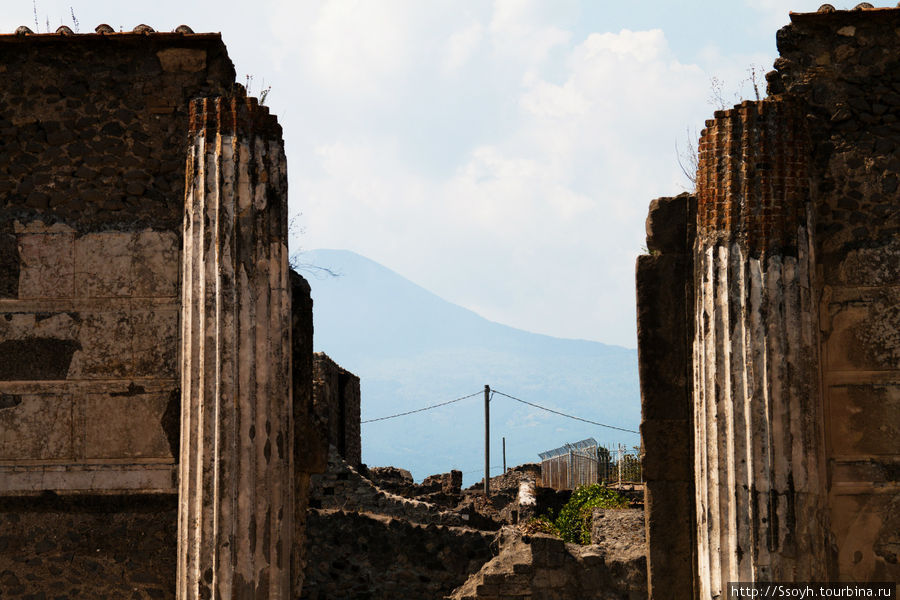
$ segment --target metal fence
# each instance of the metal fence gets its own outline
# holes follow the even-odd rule
[[[599,477],[601,481],[611,485],[617,485],[639,483],[643,483],[642,468],[642,450],[641,446],[628,447],[622,444],[609,447],[602,446],[598,449]]]
[[[641,447],[634,447],[630,450],[622,444],[616,444],[615,448],[600,446],[592,437],[575,443],[566,444],[558,448],[539,453],[541,460],[541,473],[542,485],[559,490],[570,489],[595,483],[604,483],[612,485],[620,485],[628,483],[642,483],[641,454]]]

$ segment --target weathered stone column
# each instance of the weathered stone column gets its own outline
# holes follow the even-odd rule
[[[694,262],[695,295],[694,380],[695,472],[699,594],[704,599],[723,597],[727,581],[820,581],[825,579],[824,516],[816,299],[813,292],[814,268],[809,176],[809,147],[803,111],[787,101],[746,102],[732,110],[718,112],[702,134],[697,188],[698,228]]]
[[[182,329],[182,389],[177,596],[180,600],[207,599],[290,599],[290,566],[293,541],[293,424],[291,398],[291,306],[288,274],[286,170],[280,126],[253,98],[239,97],[198,99],[191,104],[191,147],[188,156],[184,229]]]

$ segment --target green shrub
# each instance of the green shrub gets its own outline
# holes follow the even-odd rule
[[[615,491],[598,484],[579,487],[573,491],[571,498],[561,510],[554,522],[554,527],[559,537],[570,543],[589,544],[590,540],[592,508],[627,508],[629,504],[628,499]]]

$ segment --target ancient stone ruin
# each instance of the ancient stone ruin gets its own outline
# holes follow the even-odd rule
[[[825,5],[816,13],[798,14],[776,35],[780,55],[767,78],[769,97],[715,113],[702,132],[695,193],[653,201],[647,221],[647,254],[637,260],[640,377],[642,389],[650,597],[655,598],[720,598],[728,581],[896,581],[900,578],[900,489],[898,485],[900,410],[900,211],[897,200],[900,169],[900,9],[872,9],[862,5],[848,12]]]
[[[369,469],[361,461],[359,380],[326,356],[312,354],[312,306],[308,284],[288,267],[286,171],[281,130],[274,116],[239,87],[220,35],[154,31],[144,24],[121,34],[102,24],[93,34],[33,34],[25,28],[0,37],[0,493],[0,596],[7,598],[483,598],[718,598],[726,581],[900,580],[900,488],[897,483],[900,424],[900,179],[900,9],[835,10],[826,5],[816,14],[794,14],[777,36],[781,56],[768,76],[769,98],[717,112],[701,135],[696,193],[653,201],[648,219],[648,253],[637,261],[647,546],[637,531],[641,512],[593,513],[593,545],[582,548],[522,527],[522,520],[561,500],[558,491],[536,487],[536,465],[492,478],[493,497],[462,489],[460,472],[443,473],[416,484],[400,469]]]
[[[178,598],[288,598],[298,594],[303,577],[299,565],[310,464],[305,447],[312,390],[312,330],[309,286],[288,270],[286,170],[280,126],[266,108],[244,94],[218,34],[195,34],[187,27],[161,34],[144,25],[123,34],[101,25],[94,34],[33,34],[24,29],[0,37],[0,68],[4,84],[0,99],[0,355],[0,533],[0,586],[7,595],[68,593],[85,597],[164,597],[177,590]]]

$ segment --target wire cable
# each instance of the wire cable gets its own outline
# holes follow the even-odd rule
[[[361,421],[361,424],[386,420],[408,415],[433,409],[444,406],[479,395],[483,394],[483,391],[479,391],[472,394],[444,402],[421,408],[409,411],[388,416]]]
[[[631,433],[639,434],[640,432],[633,430],[605,424],[571,415],[520,399],[492,388],[492,392],[533,407],[562,416],[572,419],[603,427]]]

